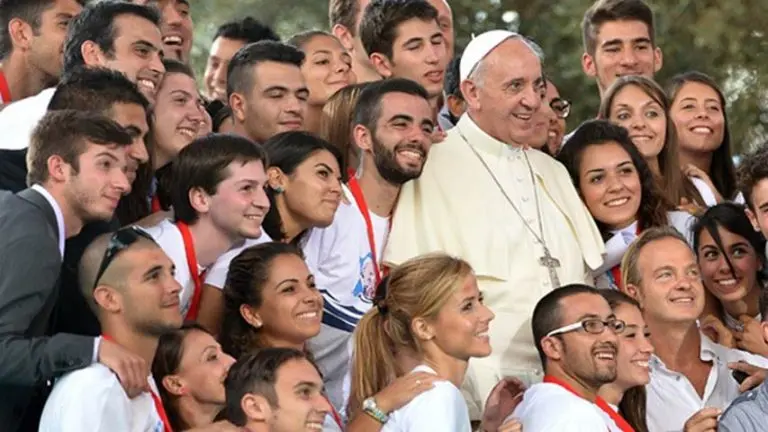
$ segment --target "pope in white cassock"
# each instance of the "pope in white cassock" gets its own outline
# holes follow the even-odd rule
[[[563,165],[543,153],[526,147],[534,130],[533,115],[540,107],[546,90],[540,59],[528,41],[518,34],[497,30],[474,37],[465,50],[460,63],[461,90],[469,108],[443,142],[433,146],[420,178],[404,185],[400,193],[384,258],[386,265],[394,266],[412,257],[434,251],[442,251],[466,259],[474,268],[486,303],[496,315],[489,332],[493,352],[490,357],[471,360],[464,388],[472,420],[479,420],[485,400],[495,384],[505,376],[517,377],[529,384],[541,381],[543,375],[532,337],[530,321],[534,306],[543,295],[559,286],[574,283],[594,284],[589,269],[596,269],[602,264],[604,245],[592,218],[580,199]]]

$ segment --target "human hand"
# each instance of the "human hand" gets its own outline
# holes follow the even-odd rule
[[[143,358],[131,352],[114,342],[104,338],[103,337],[99,345],[98,357],[98,361],[106,366],[116,374],[121,384],[129,398],[133,398],[146,391],[151,391],[148,384],[149,366]]]
[[[742,315],[739,319],[743,327],[742,331],[734,331],[733,334],[736,346],[740,349],[748,352],[763,356],[768,356],[768,345],[764,339],[762,327],[760,321],[747,315]]]
[[[397,378],[391,383],[375,395],[374,398],[379,409],[388,414],[402,407],[408,403],[414,398],[420,394],[432,388],[434,382],[440,380],[438,376],[425,372],[416,372]]]
[[[686,432],[716,432],[717,428],[717,419],[722,411],[717,408],[711,408],[707,407],[697,412],[690,418],[685,423],[683,431]]]
[[[683,168],[683,172],[687,177],[692,178],[696,178],[704,182],[711,190],[715,197],[717,203],[723,202],[723,197],[719,193],[711,179],[709,175],[704,171],[692,164],[688,164],[687,166]]]
[[[501,430],[502,424],[506,418],[510,416],[520,401],[519,397],[526,389],[525,385],[518,378],[509,377],[501,380],[492,390],[486,402],[482,420],[482,430],[487,431]]]
[[[497,430],[497,432],[522,432],[523,428],[522,424],[516,419],[510,419],[510,420],[501,425]],[[487,431],[490,432],[492,431]]]
[[[768,375],[768,370],[752,365],[742,361],[737,362],[732,362],[727,365],[731,370],[740,371],[748,374],[748,377],[740,384],[739,391],[743,393],[752,389],[763,383]]]
[[[700,329],[713,341],[728,348],[736,348],[736,343],[733,332],[725,326],[720,319],[712,315],[709,315],[700,321]]]

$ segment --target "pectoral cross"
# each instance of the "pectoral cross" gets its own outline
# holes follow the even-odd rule
[[[552,256],[546,246],[543,246],[544,256],[539,259],[539,264],[547,268],[552,285],[553,289],[560,287],[560,284],[556,269],[560,267],[560,261]]]

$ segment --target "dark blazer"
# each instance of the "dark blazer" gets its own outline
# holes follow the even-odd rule
[[[54,210],[45,198],[35,190],[27,189],[16,195],[0,191],[0,402],[0,424],[3,431],[22,431],[22,420],[39,415],[41,397],[54,378],[68,372],[88,366],[93,360],[94,338],[69,334],[46,335],[58,293],[57,283],[62,263],[58,240],[59,233]]]
[[[26,174],[27,176],[26,159],[27,149],[12,150],[0,149],[0,190],[6,190],[16,193],[26,188]]]

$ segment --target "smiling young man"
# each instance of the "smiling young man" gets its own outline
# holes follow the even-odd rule
[[[116,343],[138,356],[148,365],[152,364],[160,337],[164,334],[179,328],[183,323],[179,308],[179,284],[174,279],[174,264],[157,244],[146,233],[135,227],[126,227],[114,233],[101,235],[88,246],[80,263],[80,287],[93,312],[98,316],[102,331],[102,339]],[[170,431],[170,426],[156,384],[149,374],[142,377],[148,389],[135,397],[130,397],[123,389],[117,376],[104,365],[94,364],[65,375],[57,381],[45,406],[40,423],[39,432],[61,432],[88,431],[97,432]]]
[[[32,96],[57,82],[61,73],[62,64],[61,53],[69,22],[80,13],[85,0],[0,0],[0,27],[3,31],[0,35],[0,106]]]
[[[261,41],[247,46],[238,51],[230,62],[227,75],[227,94],[233,114],[235,132],[261,144],[278,133],[294,130],[303,130],[309,92],[300,68],[305,55],[294,47],[274,41]]]
[[[655,32],[653,12],[644,0],[598,0],[586,11],[581,25],[584,48],[582,59],[583,70],[589,76],[595,78],[601,97],[618,77],[629,75],[641,75],[652,79],[655,73],[661,69],[663,61],[662,51],[655,43]]]
[[[437,10],[425,0],[374,0],[366,8],[360,24],[360,35],[363,46],[368,53],[372,64],[378,73],[385,78],[397,77],[410,79],[422,85],[428,92],[432,108],[436,114],[440,108],[438,104],[442,94],[445,73],[450,57],[444,36],[439,24]]]
[[[177,266],[175,276],[181,287],[181,311],[187,321],[196,320],[208,328],[218,328],[223,308],[223,288],[227,272],[207,272],[226,252],[246,239],[258,238],[262,235],[261,224],[269,208],[269,201],[263,188],[267,179],[265,171],[266,154],[262,148],[239,136],[222,134],[212,134],[196,140],[180,151],[172,166],[170,194],[175,220],[165,220],[147,230]]]
[[[322,431],[325,417],[332,411],[322,392],[323,385],[319,370],[305,352],[289,348],[267,348],[240,358],[230,369],[225,382],[227,407],[226,412],[229,421],[249,432],[295,432]]]
[[[624,330],[625,322],[616,319],[608,303],[595,288],[584,285],[568,285],[549,293],[540,300],[533,311],[532,324],[533,335],[545,373],[543,384],[535,384],[525,391],[522,401],[511,415],[521,422],[525,430],[570,432],[607,430],[611,432],[628,431],[626,421],[597,394],[602,385],[612,382],[616,377],[618,341],[617,335]]]
[[[98,2],[84,8],[78,17],[74,19],[70,25],[64,47],[63,76],[77,67],[103,67],[119,71],[136,84],[150,102],[154,101],[156,90],[165,71],[161,61],[162,53],[162,44],[159,26],[160,20],[158,13],[154,8],[123,2]],[[8,132],[0,144],[0,150],[17,150],[27,148],[32,131],[46,111],[55,91],[54,87],[43,90],[37,95],[12,104],[0,112],[0,129]]]
[[[162,35],[163,50],[167,58],[171,58],[186,64],[189,62],[192,46],[194,30],[189,0],[134,0],[134,3],[143,4],[156,7],[161,13],[161,22],[160,27]]]
[[[32,402],[42,400],[48,382],[64,373],[85,367],[98,361],[111,368],[119,376],[126,389],[134,390],[147,384],[135,379],[149,369],[113,343],[89,336],[49,332],[54,306],[59,296],[57,286],[67,239],[78,234],[86,222],[97,220],[110,220],[121,196],[131,190],[126,175],[126,147],[132,139],[116,122],[95,113],[71,111],[58,111],[47,114],[36,128],[28,154],[29,169],[28,180],[31,187],[16,194],[0,192],[0,330],[0,400],[0,423],[5,431],[33,430],[40,413]]]
[[[362,91],[355,108],[353,122],[353,142],[360,148],[362,164],[361,174],[349,180],[348,186],[352,196],[349,203],[341,203],[330,226],[322,229],[313,229],[303,249],[308,264],[325,299],[322,332],[308,343],[322,371],[330,400],[339,411],[344,411],[347,400],[343,384],[350,367],[349,340],[358,322],[371,307],[376,287],[381,277],[381,259],[388,236],[390,221],[402,184],[420,176],[431,145],[430,137],[434,124],[426,90],[418,84],[409,80],[397,78],[371,83]]]
[[[697,322],[704,309],[705,293],[695,255],[682,235],[675,228],[665,227],[645,230],[625,253],[621,268],[625,290],[640,303],[645,320],[651,333],[651,339],[655,352],[650,361],[651,380],[647,387],[647,420],[649,430],[710,430],[706,425],[713,425],[719,415],[743,391],[761,382],[765,375],[759,368],[768,368],[768,362],[765,358],[716,344],[700,332]],[[752,374],[741,385],[732,374],[734,368]]]

